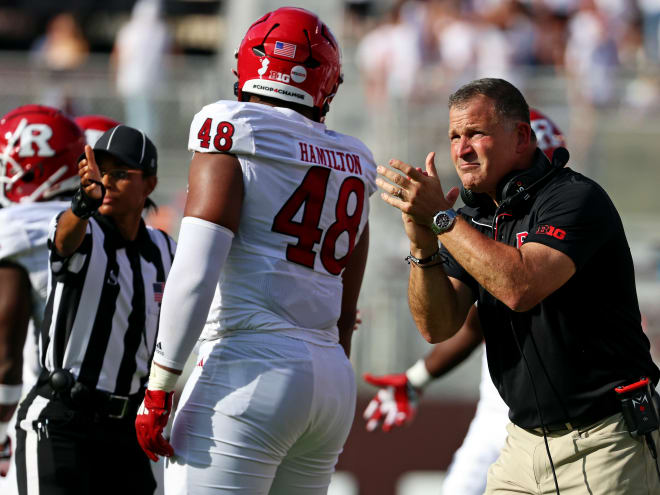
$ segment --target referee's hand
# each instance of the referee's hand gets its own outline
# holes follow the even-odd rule
[[[173,448],[163,436],[163,431],[168,422],[169,416],[172,408],[173,392],[167,392],[163,390],[151,390],[147,389],[145,393],[145,398],[138,410],[135,425],[138,442],[148,457],[156,463],[159,459],[158,455],[170,457],[174,454]]]
[[[78,164],[78,173],[81,179],[81,185],[86,195],[92,199],[97,200],[101,200],[103,197],[103,191],[101,185],[102,177],[98,166],[96,162],[94,153],[92,147],[86,144],[84,149],[85,157]]]

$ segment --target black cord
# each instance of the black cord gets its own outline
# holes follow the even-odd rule
[[[530,367],[521,347],[512,319],[510,323],[515,342],[522,357],[532,386],[537,411],[540,419],[543,432],[543,436],[546,449],[552,472],[557,495],[560,495],[557,477],[552,457],[550,452],[545,425],[542,414],[534,380],[532,376]]]
[[[657,449],[653,440],[651,432],[644,434],[645,439],[650,451],[652,456],[655,461],[656,472],[660,480],[660,467],[658,463]]]

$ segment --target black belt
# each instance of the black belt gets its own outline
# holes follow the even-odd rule
[[[613,403],[606,407],[600,408],[597,412],[580,416],[573,418],[568,422],[559,422],[533,428],[528,428],[528,430],[538,433],[551,433],[564,432],[584,429],[601,421],[608,417],[621,412],[620,405]]]
[[[68,370],[57,370],[51,373],[47,372],[40,377],[38,388],[40,395],[46,393],[49,398],[53,397],[60,398],[69,408],[93,415],[95,419],[111,419],[118,420],[135,418],[135,416],[144,396],[143,392],[127,396],[122,396],[91,388],[76,380]]]

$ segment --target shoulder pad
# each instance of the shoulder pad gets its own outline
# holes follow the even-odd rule
[[[205,153],[215,153],[220,152],[236,154],[254,154],[255,149],[252,125],[255,119],[259,117],[258,113],[252,107],[240,102],[222,100],[205,106],[194,117],[190,127],[188,146],[189,151]]]
[[[49,227],[53,218],[69,206],[69,201],[43,201],[45,202],[23,203],[14,205],[0,210],[0,259],[12,256],[17,256],[26,251],[45,246],[48,238]]]

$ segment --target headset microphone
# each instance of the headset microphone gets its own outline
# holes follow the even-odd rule
[[[570,155],[567,149],[563,147],[557,147],[553,153],[551,167],[549,171],[527,187],[521,187],[517,192],[500,203],[498,210],[512,209],[519,205],[522,201],[527,201],[532,197],[532,193],[542,184],[548,179],[564,167],[569,160]]]

